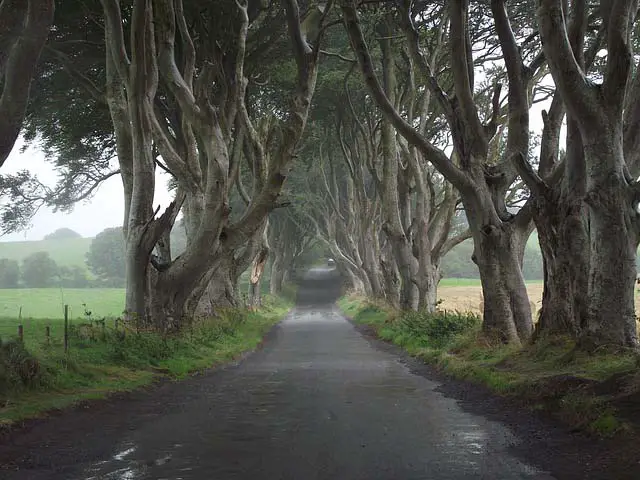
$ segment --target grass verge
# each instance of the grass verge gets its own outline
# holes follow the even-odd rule
[[[128,391],[147,385],[160,378],[180,379],[191,373],[207,369],[234,359],[244,352],[255,349],[272,326],[282,319],[292,306],[290,301],[279,299],[265,299],[264,306],[259,311],[231,310],[222,313],[219,317],[194,324],[179,335],[163,335],[152,332],[139,332],[123,329],[115,330],[98,324],[70,330],[73,346],[66,355],[59,340],[54,339],[49,343],[36,343],[22,344],[15,340],[0,341],[0,427],[7,428],[18,421],[43,415],[48,411],[72,405],[83,400],[105,398],[109,393]]]
[[[604,353],[588,354],[578,349],[571,339],[560,337],[541,339],[534,344],[519,348],[490,342],[482,336],[480,330],[481,320],[476,314],[455,312],[428,314],[411,312],[402,314],[384,305],[360,297],[348,296],[338,300],[339,307],[354,323],[371,327],[379,338],[400,346],[410,354],[457,378],[483,384],[495,393],[512,398],[528,409],[545,411],[573,428],[602,436],[612,436],[616,434],[636,430],[640,409],[640,363],[635,353]]]

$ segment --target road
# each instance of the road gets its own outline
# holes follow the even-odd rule
[[[589,465],[598,449],[592,442],[546,425],[522,412],[509,413],[484,394],[446,385],[392,348],[385,348],[358,332],[332,305],[339,291],[339,279],[328,269],[311,270],[300,288],[298,307],[269,335],[264,347],[238,364],[180,382],[167,382],[161,386],[61,414],[17,433],[0,446],[0,461],[6,464],[0,475],[7,479],[208,479],[374,480],[379,479],[475,479],[634,478],[623,474],[608,477],[598,465]]]

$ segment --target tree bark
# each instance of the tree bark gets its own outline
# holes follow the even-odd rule
[[[250,308],[255,309],[261,306],[261,283],[264,271],[270,252],[267,233],[268,225],[267,225],[262,236],[262,243],[259,250],[252,263],[249,280],[248,304]]]
[[[623,173],[624,159],[620,132],[602,132],[602,141],[585,145],[585,159],[588,166],[588,193],[586,198],[590,225],[590,255],[588,317],[585,336],[597,343],[637,347],[637,341],[635,308],[636,256],[638,244],[637,214],[632,207],[635,200]]]
[[[484,199],[480,192],[474,195],[461,195],[474,241],[474,251],[472,259],[478,265],[484,296],[483,330],[486,334],[497,337],[504,341],[517,344],[527,340],[531,335],[533,330],[530,305],[523,275],[521,270],[523,245],[528,237],[518,223],[498,221],[489,214],[493,209],[482,205],[493,201],[489,192],[485,191]]]
[[[536,329],[536,338],[548,335],[570,335],[577,338],[586,320],[586,294],[588,290],[588,273],[589,258],[588,232],[585,223],[586,213],[581,198],[573,200],[558,198],[558,192],[551,191],[537,196],[534,209],[534,221],[536,225],[543,259],[544,281],[542,304]]]
[[[383,228],[392,246],[401,280],[400,293],[400,310],[417,310],[418,304],[418,292],[415,282],[415,274],[417,270],[417,263],[412,251],[411,245],[403,224],[402,211],[402,204],[407,202],[399,194],[399,184],[400,180],[399,161],[394,129],[391,123],[387,118],[383,118],[381,139],[382,143],[383,167],[383,186],[382,199],[385,222]],[[395,97],[396,83],[394,62],[390,38],[390,31],[385,24],[381,30],[383,34],[380,44],[382,50],[384,86],[385,92],[392,102]]]

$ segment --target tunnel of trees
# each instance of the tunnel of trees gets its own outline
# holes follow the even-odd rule
[[[435,310],[444,257],[455,248],[467,252],[479,272],[484,296],[483,332],[505,342],[521,344],[548,334],[572,335],[581,345],[637,346],[634,289],[639,238],[640,102],[638,3],[632,0],[447,1],[295,0],[131,0],[68,0],[54,4],[53,0],[2,1],[1,23],[0,167],[20,136],[43,149],[59,175],[56,186],[43,185],[27,171],[0,177],[2,232],[20,230],[42,204],[66,211],[92,195],[109,177],[120,177],[125,201],[122,228],[110,233],[121,236],[122,272],[102,272],[95,254],[96,275],[123,277],[126,283],[126,313],[162,330],[179,329],[185,319],[237,304],[239,275],[251,272],[251,302],[257,305],[268,264],[270,293],[278,294],[312,248],[332,256],[349,289],[405,310]],[[525,246],[535,229],[543,261],[544,295],[538,321],[534,323],[523,276]],[[153,203],[156,171],[169,173],[173,202],[162,211]],[[185,240],[177,252],[170,232],[183,228]]]

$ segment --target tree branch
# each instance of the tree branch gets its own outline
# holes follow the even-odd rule
[[[118,0],[100,0],[103,6],[105,17],[105,26],[106,48],[110,49],[113,61],[117,71],[124,83],[128,81],[129,74],[128,70],[131,62],[128,56],[124,36],[123,27],[123,21]]]
[[[466,188],[469,182],[465,174],[449,160],[445,154],[426,140],[410,125],[404,120],[389,100],[384,91],[374,71],[370,54],[362,33],[353,0],[342,0],[341,6],[346,29],[364,77],[365,82],[380,108],[393,124],[398,131],[409,143],[418,147],[423,153],[445,177],[459,189]]]
[[[54,9],[54,0],[29,0],[23,29],[19,37],[15,41],[7,40],[6,36],[12,34],[13,29],[9,26],[9,32],[0,32],[0,41],[6,41],[6,46],[11,49],[0,73],[4,82],[0,102],[0,167],[4,164],[15,144],[22,126],[30,92],[31,83],[41,52],[46,41],[53,21]],[[3,2],[0,14],[11,15],[11,11],[7,12]]]
[[[543,47],[553,78],[564,99],[567,109],[572,116],[582,118],[585,124],[594,119],[593,125],[597,127],[598,107],[592,85],[585,75],[576,58],[571,47],[567,33],[566,25],[562,9],[561,0],[540,0],[537,13]],[[577,4],[585,1],[578,0]]]

